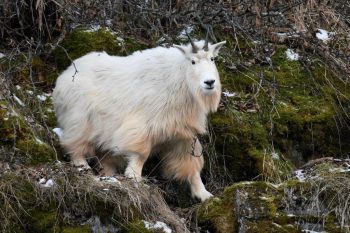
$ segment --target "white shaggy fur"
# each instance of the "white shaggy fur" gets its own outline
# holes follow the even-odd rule
[[[212,58],[216,56],[224,41],[210,46],[208,51],[203,50],[204,41],[200,41],[195,43],[200,50],[196,53],[192,53],[191,45],[168,48],[159,47],[137,52],[125,57],[110,56],[104,52],[92,52],[78,59],[58,77],[53,96],[56,115],[60,126],[63,130],[62,145],[71,155],[72,165],[88,167],[85,156],[94,155],[95,148],[104,150],[115,156],[124,156],[129,161],[125,172],[126,176],[140,180],[143,164],[151,153],[157,150],[163,157],[163,164],[164,172],[167,177],[188,181],[193,195],[203,201],[212,196],[205,188],[200,177],[200,172],[204,163],[201,146],[198,140],[194,140],[197,134],[206,134],[207,114],[212,111],[216,111],[220,100],[221,88],[218,72]],[[110,158],[101,161],[108,171],[113,171]]]

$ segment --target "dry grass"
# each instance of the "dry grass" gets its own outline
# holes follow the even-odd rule
[[[348,165],[349,160],[342,160],[330,158],[327,158],[323,160],[304,168],[305,180],[297,185],[298,186],[292,185],[285,189],[286,197],[284,201],[286,206],[286,211],[295,215],[300,216],[305,219],[311,218],[310,220],[317,218],[318,220],[317,224],[323,225],[328,222],[332,221],[333,217],[338,225],[339,225],[344,232],[350,232],[350,177],[348,167],[344,168],[343,164]]]
[[[34,169],[25,168],[4,172],[0,180],[0,204],[4,207],[0,211],[0,219],[2,223],[0,227],[0,232],[9,232],[15,221],[21,228],[25,230],[31,218],[30,214],[35,215],[35,211],[40,212],[41,208],[48,210],[54,206],[57,218],[57,224],[62,224],[59,219],[63,219],[63,224],[75,223],[77,214],[79,214],[80,224],[86,224],[90,216],[98,216],[101,218],[106,215],[108,221],[117,226],[127,227],[130,222],[141,220],[153,221],[162,221],[169,225],[176,232],[187,232],[187,229],[180,219],[169,207],[164,200],[161,192],[157,187],[143,183],[137,183],[123,177],[117,177],[99,180],[98,178],[88,173],[78,172],[70,167],[60,164]],[[51,187],[44,187],[39,182],[40,178],[52,179],[55,184]]]
[[[350,177],[348,172],[343,172],[342,169],[331,164],[326,163],[315,167],[314,175],[315,173],[318,176],[313,179],[308,180],[310,183],[310,201],[307,207],[308,211],[313,211],[317,213],[317,215],[323,218],[327,218],[330,214],[334,214],[339,224],[346,232],[350,232]]]

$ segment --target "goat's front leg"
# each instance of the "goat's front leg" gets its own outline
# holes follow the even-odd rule
[[[200,176],[200,173],[204,165],[204,160],[202,152],[202,147],[198,138],[194,138],[194,142],[193,140],[192,145],[191,157],[192,163],[198,163],[202,165],[187,178],[190,185],[192,196],[199,198],[202,202],[208,199],[213,196],[210,192],[207,191],[204,185]]]
[[[210,192],[207,191],[201,179],[200,174],[204,164],[204,159],[202,155],[202,147],[198,139],[196,138],[193,140],[179,140],[175,142],[169,143],[166,150],[164,162],[164,174],[169,177],[182,181],[186,180],[189,182],[192,196],[199,198],[202,202],[213,196]]]
[[[142,169],[145,162],[147,158],[144,156],[134,153],[130,153],[127,158],[128,162],[127,168],[126,168],[125,172],[125,176],[129,178],[131,178],[138,182],[140,182],[142,179]]]
[[[206,189],[203,183],[199,172],[195,172],[191,177],[188,177],[188,183],[189,181],[192,196],[196,197],[202,201],[202,202],[212,197],[213,195],[209,192]]]

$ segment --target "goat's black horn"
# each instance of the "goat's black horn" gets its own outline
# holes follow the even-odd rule
[[[192,53],[197,53],[198,51],[198,50],[197,46],[196,46],[187,32],[186,30],[186,34],[191,44],[192,48]]]
[[[207,27],[207,31],[205,41],[204,48],[203,46],[204,51],[208,51],[209,50],[208,45],[208,41],[209,37],[208,39],[209,33],[209,27]]]

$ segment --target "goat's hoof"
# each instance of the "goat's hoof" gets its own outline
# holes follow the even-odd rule
[[[131,179],[136,182],[139,183],[143,180],[141,176],[138,176],[133,173],[131,173],[125,172],[125,177]]]
[[[71,163],[73,167],[75,167],[79,172],[90,171],[92,170],[90,166],[88,165],[86,161],[72,161]]]
[[[201,191],[193,195],[193,196],[197,198],[202,202],[203,202],[211,198],[212,196],[213,198],[213,194],[212,194],[206,190],[202,190],[204,191]]]

